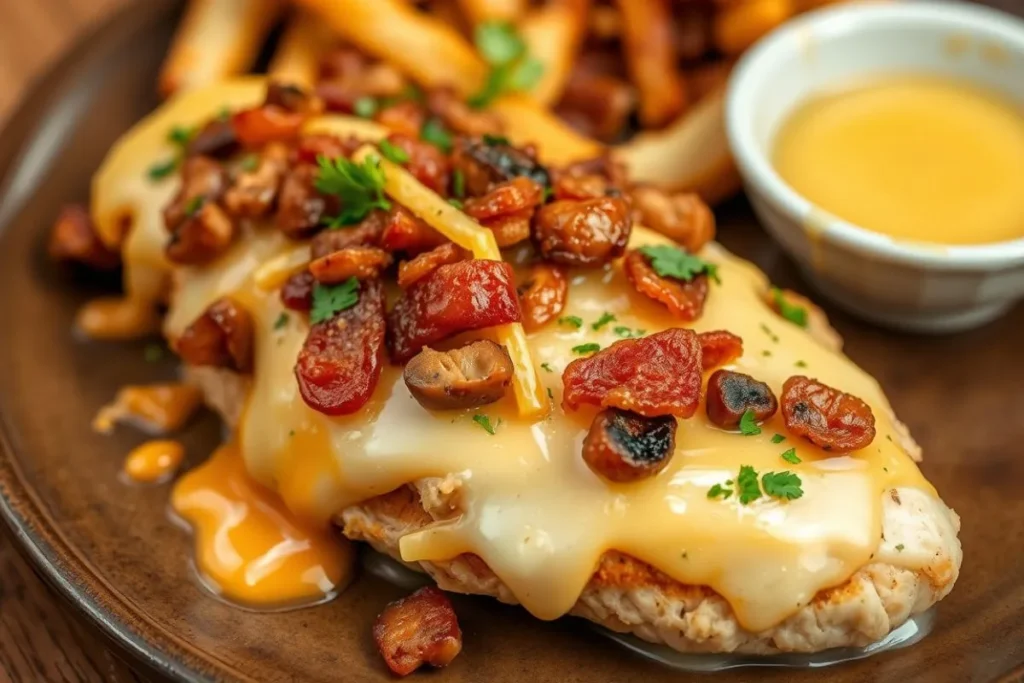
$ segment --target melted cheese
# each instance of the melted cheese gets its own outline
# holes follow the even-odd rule
[[[124,464],[124,473],[130,480],[141,483],[154,483],[165,480],[177,470],[184,458],[184,448],[180,442],[169,440],[153,440],[144,443],[133,450],[127,457]]]

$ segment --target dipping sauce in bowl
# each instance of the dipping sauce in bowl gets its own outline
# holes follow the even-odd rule
[[[780,176],[800,194],[822,209],[855,225],[899,239],[953,245],[996,243],[1024,237],[1024,111],[1021,106],[1002,95],[966,81],[941,76],[908,74],[860,79],[848,87],[810,98],[785,120],[774,141],[771,160]]]

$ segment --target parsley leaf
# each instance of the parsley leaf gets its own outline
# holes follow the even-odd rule
[[[318,283],[314,286],[312,294],[312,307],[310,311],[310,321],[314,324],[330,319],[334,315],[355,305],[359,298],[359,281],[353,277],[340,284],[331,286]]]
[[[806,362],[802,360],[797,360],[794,365],[797,367],[801,368],[805,368],[807,367],[807,363]]]
[[[634,330],[625,326],[616,326],[613,330],[616,336],[626,339],[627,338],[635,338],[642,337],[646,334],[646,330],[642,329]]]
[[[465,175],[461,169],[455,169],[452,173],[452,192],[456,198],[461,199],[465,197]]]
[[[802,306],[790,303],[785,297],[783,293],[780,289],[773,287],[771,290],[771,295],[776,306],[780,316],[802,328],[808,327],[808,316],[807,309]]]
[[[742,465],[739,470],[739,474],[736,480],[736,484],[739,490],[739,499],[742,505],[746,505],[762,497],[758,479],[758,473],[752,466],[746,465]]]
[[[382,139],[378,146],[384,158],[396,164],[403,164],[409,161],[410,157],[408,153],[403,149],[395,145],[386,139]]]
[[[802,462],[802,459],[797,456],[795,448],[792,448],[781,454],[782,459],[792,464],[798,464]]]
[[[549,372],[553,372],[553,370],[549,362],[544,362],[540,364],[542,365],[541,366],[545,371]]]
[[[720,283],[716,265],[706,261],[695,255],[689,253],[682,248],[666,245],[649,245],[640,248],[640,251],[650,259],[652,267],[659,276],[672,278],[684,281],[690,281],[700,274],[705,274],[717,283]]]
[[[490,65],[491,69],[481,89],[468,99],[468,104],[475,108],[482,108],[487,106],[495,99],[506,92],[530,90],[538,83],[544,72],[543,63],[527,54],[527,46],[512,24],[502,21],[486,21],[479,24],[474,31],[474,42],[482,58]]]
[[[762,483],[766,494],[773,497],[789,500],[793,500],[802,497],[803,493],[799,476],[789,471],[777,472],[779,473],[772,472],[766,473],[762,478]]]
[[[320,192],[337,196],[341,201],[341,212],[329,222],[329,227],[334,228],[357,223],[367,216],[374,209],[390,210],[391,204],[384,196],[383,190],[385,178],[377,157],[367,157],[361,165],[342,157],[330,159],[320,155],[317,160],[319,165],[319,170],[315,180],[315,186]]]
[[[895,548],[898,552],[902,552],[905,548],[904,544],[900,543],[895,546]]]
[[[599,351],[601,348],[600,344],[596,343],[588,343],[579,345],[572,348],[573,353],[580,355],[585,355]]]
[[[190,199],[185,206],[185,215],[188,217],[193,217],[198,213],[204,204],[206,199],[204,195],[199,195]]]
[[[168,132],[167,140],[173,144],[184,147],[192,140],[197,130],[195,127],[191,127],[176,125]]]
[[[157,343],[147,344],[144,350],[144,360],[149,363],[159,362],[165,356],[165,349],[163,345]]]
[[[481,137],[484,144],[490,147],[502,145],[509,145],[510,143],[509,139],[505,136],[486,133]]]
[[[171,159],[163,162],[159,162],[150,166],[147,172],[147,177],[152,181],[160,180],[168,176],[176,170],[179,163],[179,159]]]
[[[420,131],[420,139],[437,147],[442,151],[446,153],[452,152],[453,144],[453,139],[451,134],[439,119],[435,118],[429,118],[423,125]]]
[[[259,156],[256,154],[247,154],[239,163],[239,167],[242,171],[249,172],[253,172],[258,168],[260,160]]]
[[[786,438],[784,435],[776,433],[771,439],[772,444],[777,444],[783,442]]]
[[[727,499],[733,494],[733,490],[724,487],[720,484],[714,484],[709,490],[707,494],[707,498],[714,499],[721,496],[723,499]]]
[[[561,325],[567,325],[574,328],[578,329],[582,326],[583,322],[581,317],[576,316],[563,316],[558,319],[557,323]]]
[[[502,21],[486,21],[479,24],[474,31],[474,41],[477,49],[481,56],[488,64],[495,65],[507,64],[515,61],[526,55],[526,45],[512,24]]]
[[[372,96],[361,96],[353,104],[353,113],[362,118],[370,118],[374,116],[378,110],[379,106],[377,101]]]
[[[464,210],[464,203],[460,200],[452,198],[447,200],[446,200],[448,204],[460,210]]]
[[[275,330],[279,330],[286,326],[289,320],[289,315],[282,311],[274,323],[273,328]]]
[[[740,433],[745,436],[751,436],[761,434],[761,430],[756,421],[756,415],[753,409],[747,409],[743,414],[739,423]]]
[[[491,435],[495,435],[495,429],[488,416],[481,414],[475,414],[472,419]]]
[[[553,392],[551,388],[549,386],[547,389],[547,394],[550,400],[554,400]]]
[[[591,326],[594,331],[599,330],[607,324],[616,320],[616,316],[608,312],[604,312],[600,318],[595,322]]]

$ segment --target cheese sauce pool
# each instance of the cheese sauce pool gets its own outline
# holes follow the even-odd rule
[[[857,226],[903,240],[953,245],[995,243],[1024,237],[1024,106],[967,82],[922,75],[900,75],[867,80],[815,98],[799,107],[784,124],[774,141],[773,162],[784,181],[814,205]]]

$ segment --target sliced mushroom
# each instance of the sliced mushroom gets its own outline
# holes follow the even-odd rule
[[[326,284],[332,284],[342,282],[353,277],[362,280],[379,277],[382,271],[392,264],[392,258],[389,253],[379,248],[367,246],[350,246],[318,258],[310,263],[309,269],[318,282]]]
[[[503,396],[512,379],[513,366],[508,353],[503,346],[488,340],[480,340],[463,347],[442,352],[425,347],[406,364],[404,372],[405,383],[416,400],[425,408],[435,410],[447,410],[471,408],[495,402]]]
[[[756,422],[761,423],[774,415],[778,408],[778,402],[775,395],[767,384],[745,374],[727,370],[718,370],[709,377],[707,392],[706,409],[710,422],[725,429],[737,429],[743,416],[748,410],[752,411]]]
[[[631,482],[650,477],[658,473],[667,465],[675,450],[676,419],[671,416],[647,417],[628,411],[614,408],[601,411],[595,418],[583,444],[582,457],[593,472],[611,481],[622,483]]]
[[[211,262],[230,247],[236,233],[236,228],[232,220],[220,206],[212,202],[206,202],[174,229],[165,251],[168,259],[175,263],[186,265],[197,265]]]
[[[288,147],[281,142],[271,142],[264,149],[254,170],[241,173],[236,177],[231,188],[225,193],[224,204],[233,215],[245,217],[257,217],[265,215],[272,209],[286,171],[289,153]]]
[[[182,166],[181,175],[182,181],[180,190],[163,211],[165,226],[171,233],[203,204],[218,200],[227,187],[227,172],[215,159],[203,156],[194,156],[185,160]]]

